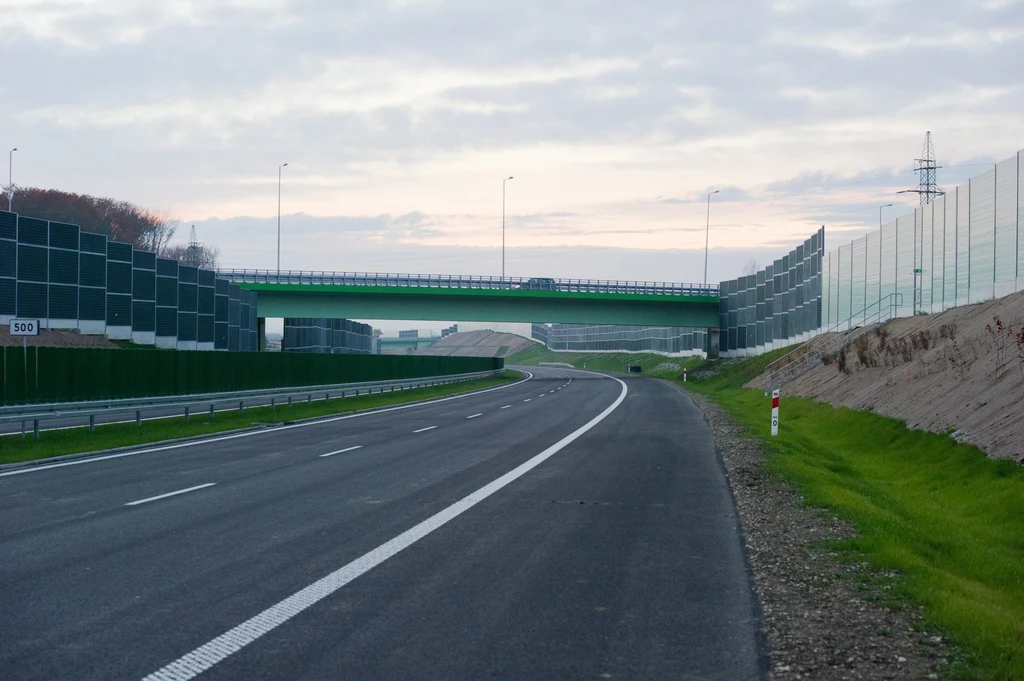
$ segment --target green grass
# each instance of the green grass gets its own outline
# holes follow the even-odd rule
[[[957,641],[968,656],[950,671],[961,678],[1024,679],[1024,468],[1011,461],[992,461],[973,446],[959,444],[947,436],[908,429],[903,422],[872,413],[833,407],[807,399],[783,396],[780,407],[780,435],[770,438],[770,402],[760,390],[739,387],[775,357],[763,356],[749,360],[708,363],[698,369],[720,366],[718,377],[688,382],[687,388],[708,395],[728,410],[754,436],[768,442],[767,468],[792,485],[812,505],[826,508],[853,524],[859,536],[839,544],[840,554],[850,561],[868,559],[875,568],[900,571],[897,594],[903,600],[924,605],[926,622]]]
[[[521,365],[536,366],[543,362],[555,362],[572,364],[575,368],[620,371],[626,371],[627,365],[640,364],[645,375],[666,378],[674,378],[682,372],[682,367],[691,368],[700,362],[699,358],[668,357],[651,353],[616,352],[612,353],[576,352],[555,352],[548,349],[543,345],[536,343],[506,358],[506,365]],[[678,365],[679,370],[658,366],[671,364]]]
[[[246,408],[241,415],[237,411],[219,412],[211,419],[208,412],[193,414],[187,424],[181,416],[143,422],[140,428],[133,423],[98,425],[94,433],[88,427],[41,432],[38,441],[30,435],[23,441],[19,434],[0,437],[0,464],[21,462],[68,454],[95,451],[160,442],[172,439],[199,436],[252,427],[261,424],[271,424],[394,405],[504,385],[522,378],[522,372],[507,370],[503,376],[441,386],[416,389],[309,403],[295,401],[292,406]]]

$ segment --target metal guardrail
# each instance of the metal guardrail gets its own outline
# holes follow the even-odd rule
[[[764,388],[766,392],[779,388],[784,384],[798,377],[818,364],[826,357],[836,353],[896,318],[897,309],[903,306],[903,293],[892,293],[825,331],[822,335],[834,333],[853,332],[818,342],[820,336],[805,343],[766,366],[764,373]],[[873,308],[876,312],[869,314]]]
[[[241,269],[218,269],[217,276],[234,282],[273,284],[323,285],[466,289],[488,289],[553,291],[577,293],[620,293],[624,294],[689,296],[694,295],[717,296],[720,288],[716,285],[663,282],[649,282],[605,280],[478,276],[330,272],[320,271],[288,271]]]
[[[501,375],[505,369],[491,371],[388,381],[349,383],[312,386],[298,386],[259,390],[112,400],[37,404],[0,407],[0,424],[22,422],[22,438],[26,438],[26,424],[32,422],[34,437],[39,439],[39,421],[76,416],[87,416],[90,431],[95,430],[95,416],[135,412],[137,427],[141,427],[142,413],[156,409],[182,409],[185,422],[189,419],[191,408],[198,404],[209,404],[209,414],[213,417],[216,405],[238,403],[239,413],[243,413],[246,400],[270,398],[270,408],[276,408],[277,399],[286,399],[289,407],[297,396],[311,402],[314,396],[324,395],[326,399],[339,398],[454,383]]]

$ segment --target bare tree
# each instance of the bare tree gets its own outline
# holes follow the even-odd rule
[[[144,214],[150,225],[150,229],[139,239],[143,249],[152,251],[163,257],[177,229],[179,221],[172,219],[166,211],[148,211]]]
[[[110,239],[131,244],[135,248],[161,253],[166,248],[176,229],[177,223],[164,212],[148,210],[126,201],[47,189],[18,187],[12,209],[19,214],[45,220],[79,225],[84,231],[108,235]]]
[[[208,246],[204,244],[195,244],[194,249],[187,244],[177,244],[165,248],[160,257],[178,260],[180,264],[196,266],[202,269],[216,270],[219,265],[219,259],[220,253],[219,248]]]
[[[743,276],[748,276],[756,274],[760,268],[755,260],[751,259],[744,267],[742,271]]]

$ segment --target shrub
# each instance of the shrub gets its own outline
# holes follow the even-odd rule
[[[843,373],[849,375],[852,371],[848,365],[847,358],[846,349],[844,346],[837,355],[837,364],[839,371]]]
[[[869,338],[865,337],[860,339],[856,342],[855,347],[858,359],[861,365],[865,367],[874,367],[878,366],[878,357],[877,353],[873,351],[871,342]]]
[[[879,346],[880,350],[884,352],[886,350],[887,340],[890,334],[889,330],[885,327],[877,327],[876,330],[876,334],[879,339]]]

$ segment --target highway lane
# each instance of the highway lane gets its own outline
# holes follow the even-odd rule
[[[204,672],[203,678],[571,678],[609,674],[614,678],[759,678],[765,670],[756,611],[728,489],[700,412],[671,386],[646,379],[626,379],[630,391],[615,410],[606,412],[624,393],[620,382],[570,370],[541,369],[534,380],[492,392],[405,409],[126,457],[0,477],[0,628],[0,667],[8,678],[143,678],[371,552],[536,457],[605,411],[608,416],[533,468]]]

